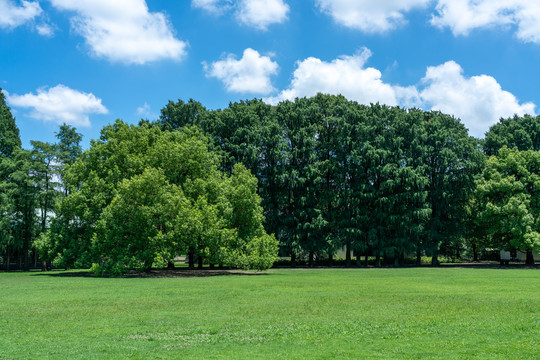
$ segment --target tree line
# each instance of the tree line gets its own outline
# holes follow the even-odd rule
[[[190,268],[195,262],[254,269],[268,269],[276,259],[277,251],[294,263],[304,259],[310,265],[323,259],[331,263],[338,250],[344,249],[347,266],[351,264],[353,253],[366,264],[371,256],[379,267],[382,263],[400,265],[410,258],[419,263],[422,256],[430,256],[436,265],[441,254],[458,257],[466,249],[477,259],[480,248],[519,249],[526,252],[530,264],[533,251],[540,246],[537,191],[540,118],[527,116],[503,119],[491,128],[483,141],[471,137],[460,120],[439,112],[386,106],[378,104],[362,105],[342,97],[320,94],[314,97],[298,99],[271,106],[257,99],[232,103],[224,110],[209,110],[196,100],[168,102],[157,121],[143,120],[136,126],[119,121],[106,126],[85,152],[80,147],[81,136],[69,125],[60,126],[56,144],[32,142],[33,150],[22,150],[16,123],[1,94],[0,103],[0,203],[1,219],[0,257],[7,268],[12,262],[25,269],[33,262],[51,262],[60,267],[89,267],[94,263],[94,271],[118,274],[131,269],[146,270],[153,266],[172,266],[175,255],[188,255]]]

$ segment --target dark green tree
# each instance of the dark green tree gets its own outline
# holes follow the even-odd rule
[[[504,146],[511,148],[515,147],[519,150],[540,150],[540,116],[535,117],[528,115],[522,117],[516,116],[510,118],[502,119],[496,124],[492,126],[486,134],[484,149],[487,155],[497,155],[499,150]]]
[[[477,140],[469,136],[466,128],[457,118],[437,112],[427,112],[425,116],[426,138],[423,160],[425,167],[425,174],[428,180],[427,190],[428,194],[427,200],[432,212],[424,234],[426,250],[432,257],[432,264],[439,264],[438,257],[440,248],[463,236],[465,230],[466,208],[475,189],[475,178],[480,174],[483,164],[483,155],[477,145]]]
[[[163,130],[173,130],[181,128],[185,126],[201,126],[203,118],[205,117],[207,110],[201,103],[191,99],[187,102],[185,102],[179,99],[177,102],[169,101],[167,105],[161,110],[161,114],[159,120],[159,124]]]
[[[60,177],[64,189],[64,193],[67,197],[69,190],[64,180],[65,173],[65,169],[75,163],[82,153],[82,148],[81,143],[82,139],[82,135],[76,131],[76,128],[70,125],[64,124],[60,126],[59,131],[55,134],[58,141],[56,145],[56,161],[58,168],[58,174]]]
[[[14,150],[21,147],[21,141],[19,135],[19,130],[15,122],[15,119],[12,115],[11,111],[9,107],[6,103],[4,93],[0,87],[0,157],[11,157]]]

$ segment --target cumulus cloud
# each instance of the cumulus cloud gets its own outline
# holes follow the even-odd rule
[[[65,123],[76,126],[90,126],[89,114],[108,114],[107,108],[102,105],[102,100],[90,93],[79,92],[61,84],[51,88],[44,87],[37,90],[37,94],[30,93],[22,95],[12,94],[6,93],[6,98],[9,104],[14,107],[25,108],[30,108],[31,110],[28,116],[37,119],[55,122],[60,124]]]
[[[535,114],[535,104],[530,102],[522,103],[510,92],[504,90],[494,77],[483,75],[466,77],[460,65],[452,60],[440,65],[428,67],[425,75],[416,85],[406,86],[395,85],[384,82],[381,73],[378,69],[365,66],[371,54],[370,49],[364,48],[351,56],[343,56],[328,62],[312,57],[297,62],[292,81],[287,88],[281,91],[275,96],[268,97],[264,100],[272,105],[285,100],[293,100],[298,97],[310,97],[320,93],[340,95],[363,104],[380,103],[392,106],[412,107],[436,110],[459,117],[469,129],[471,135],[482,137],[487,130],[502,117],[510,117],[514,115]]]
[[[293,79],[288,88],[280,92],[277,96],[265,100],[274,104],[284,100],[292,100],[298,97],[308,97],[313,96],[320,92],[330,94],[340,94],[350,99],[366,104],[378,102],[391,105],[407,104],[414,107],[418,102],[418,91],[413,87],[393,86],[382,81],[382,75],[379,70],[371,67],[364,67],[371,54],[371,50],[364,48],[351,56],[342,56],[329,62],[323,61],[317,58],[311,57],[297,63],[297,67],[293,75]]]
[[[516,34],[519,39],[526,42],[540,43],[540,3],[536,0],[438,0],[436,12],[430,22],[436,26],[442,28],[446,27],[450,28],[454,35],[468,35],[473,29],[500,26],[516,26],[517,30]]]
[[[281,0],[241,0],[239,4],[238,10],[236,15],[239,21],[245,24],[265,31],[269,25],[276,23],[281,23],[286,21],[289,10],[289,6]]]
[[[247,93],[267,94],[275,90],[271,84],[270,76],[278,73],[278,64],[271,60],[270,56],[261,56],[258,51],[248,48],[244,50],[242,59],[237,59],[235,55],[231,54],[227,55],[224,59],[209,64],[203,63],[207,77],[214,77],[222,81],[225,84],[227,91]]]
[[[15,2],[11,0],[0,0],[0,28],[14,28],[32,20],[42,14],[42,10],[38,2],[22,1],[20,5],[15,4]]]
[[[242,24],[262,30],[267,30],[268,26],[277,23],[281,23],[288,19],[289,5],[282,0],[192,0],[192,7],[199,8],[215,14],[222,14],[228,12],[232,12],[237,20]]]
[[[407,22],[403,14],[413,9],[426,7],[432,0],[410,0],[388,1],[358,0],[316,0],[318,7],[325,13],[329,14],[338,24],[370,33],[386,32],[402,25]]]
[[[426,74],[422,81],[425,87],[419,94],[426,107],[431,106],[431,109],[454,115],[462,120],[469,129],[472,136],[482,137],[487,130],[502,117],[509,117],[515,115],[535,114],[535,105],[531,103],[520,104],[517,98],[509,92],[503,90],[495,78],[485,75],[467,77],[463,76],[463,69],[455,61],[450,61],[438,66],[428,67]]]
[[[145,0],[51,0],[52,4],[59,10],[74,11],[77,15],[71,19],[72,26],[78,33],[84,37],[93,54],[99,57],[103,57],[111,61],[132,64],[143,64],[154,61],[165,59],[179,60],[186,54],[186,43],[175,38],[172,26],[164,14],[158,12],[150,13]]]

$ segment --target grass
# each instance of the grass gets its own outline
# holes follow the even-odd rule
[[[100,278],[77,276],[60,276],[65,272],[0,273],[0,359],[341,359],[540,359],[540,271],[532,270],[413,268],[409,269],[361,269],[273,270],[260,275],[239,275],[181,278]]]

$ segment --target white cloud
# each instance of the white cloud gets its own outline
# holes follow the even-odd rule
[[[200,8],[209,12],[217,14],[223,13],[226,10],[232,8],[232,0],[192,0],[192,7]]]
[[[192,7],[199,8],[215,14],[222,14],[229,11],[233,13],[237,20],[242,24],[262,30],[267,30],[268,26],[272,24],[284,22],[288,17],[289,10],[289,5],[282,0],[192,0]]]
[[[0,28],[14,28],[34,19],[42,13],[42,10],[38,2],[22,1],[20,6],[16,5],[14,1],[10,0],[0,0]]]
[[[271,97],[265,100],[274,104],[284,100],[292,100],[298,97],[308,97],[316,95],[317,93],[340,94],[350,99],[366,104],[379,102],[389,105],[407,104],[414,107],[418,102],[418,93],[414,87],[405,87],[395,86],[385,83],[381,80],[382,75],[380,71],[371,67],[364,67],[371,54],[371,50],[364,48],[352,56],[342,56],[330,62],[326,62],[313,57],[297,62],[297,68],[294,72],[292,81],[288,88],[282,91],[275,97]]]
[[[289,6],[281,0],[241,0],[238,6],[238,10],[236,15],[239,21],[245,24],[265,31],[269,25],[276,23],[283,23],[287,18],[289,10]]]
[[[482,28],[500,26],[517,26],[517,36],[521,41],[529,42],[540,43],[540,2],[536,0],[438,0],[436,12],[431,21],[432,24],[440,28],[449,27],[452,31],[454,35],[466,35],[475,29]]]
[[[38,33],[39,34],[46,37],[52,37],[54,34],[54,27],[48,24],[44,23],[43,23],[36,26],[36,29]]]
[[[50,0],[57,9],[77,12],[77,16],[72,18],[72,27],[84,37],[92,52],[97,56],[106,58],[114,62],[118,62],[134,64],[140,64],[165,59],[179,60],[185,55],[186,43],[175,38],[172,26],[164,14],[158,12],[150,13],[145,0]]]
[[[320,93],[340,95],[363,104],[380,103],[392,106],[413,107],[442,111],[460,118],[469,129],[471,135],[482,137],[487,130],[502,117],[510,117],[514,115],[535,114],[535,103],[522,103],[510,92],[503,90],[495,78],[485,75],[465,77],[461,66],[452,60],[441,65],[428,67],[425,75],[417,86],[401,86],[384,83],[380,70],[365,65],[371,54],[370,49],[364,48],[352,56],[342,56],[329,62],[312,57],[298,62],[290,85],[275,96],[265,98],[266,102],[273,104],[286,100],[293,100],[298,97],[310,97]]]
[[[487,130],[502,117],[509,117],[515,115],[535,114],[535,105],[531,103],[520,104],[517,98],[509,92],[502,90],[501,86],[493,77],[485,75],[475,76],[468,78],[463,76],[463,68],[452,60],[441,65],[428,68],[425,76],[422,80],[426,87],[421,91],[420,95],[425,105],[460,118],[469,129],[472,136],[482,137]]]
[[[214,77],[222,81],[225,85],[228,91],[248,93],[267,94],[274,91],[270,80],[270,76],[276,74],[278,70],[278,64],[272,60],[267,56],[262,56],[255,50],[249,48],[244,50],[242,58],[238,60],[234,55],[230,54],[226,56],[223,60],[216,61],[209,65],[203,63],[206,73],[208,77]]]
[[[89,114],[108,114],[107,108],[102,105],[102,100],[89,93],[80,92],[60,84],[51,88],[41,88],[37,90],[37,94],[31,93],[20,95],[6,93],[6,98],[9,104],[14,107],[27,108],[31,109],[29,116],[36,119],[55,122],[60,124],[65,123],[76,126],[90,126]]]
[[[404,16],[405,13],[413,9],[427,6],[433,0],[398,0],[400,1],[388,0],[377,1],[371,0],[315,0],[322,12],[329,14],[338,23],[344,26],[370,33],[386,32],[406,23]]]

